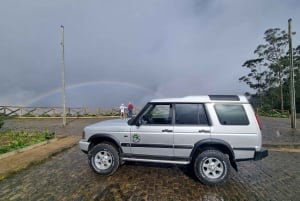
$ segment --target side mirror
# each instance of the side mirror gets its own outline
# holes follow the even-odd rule
[[[140,126],[142,123],[141,119],[137,119],[135,123],[136,126]]]

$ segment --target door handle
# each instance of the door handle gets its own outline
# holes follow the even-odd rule
[[[211,131],[207,130],[202,129],[202,130],[197,131],[200,133],[211,133],[209,132]]]
[[[162,132],[173,132],[173,130],[165,129],[163,129]]]

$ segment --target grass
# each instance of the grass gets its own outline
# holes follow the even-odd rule
[[[2,154],[20,149],[25,147],[45,141],[55,138],[55,134],[47,130],[45,131],[18,131],[8,130],[6,131],[1,131],[0,134],[0,154]]]
[[[287,111],[279,112],[281,111],[273,110],[259,110],[258,113],[261,116],[271,117],[284,118],[288,118],[289,116],[289,112]]]

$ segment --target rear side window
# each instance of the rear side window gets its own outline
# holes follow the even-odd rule
[[[223,125],[249,125],[249,121],[247,117],[246,113],[242,105],[230,105],[218,104],[214,106],[220,123]]]
[[[202,104],[176,104],[175,109],[175,122],[178,126],[178,124],[191,125],[196,125],[200,124],[203,125],[207,125],[208,123],[206,115],[204,108]]]

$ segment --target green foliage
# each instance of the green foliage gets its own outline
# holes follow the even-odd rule
[[[103,113],[102,116],[120,116],[120,114],[116,112],[113,112],[109,113]]]
[[[39,115],[39,117],[51,117],[51,115],[47,114],[43,114]]]
[[[288,45],[288,35],[285,31],[278,28],[273,28],[265,31],[264,36],[265,43],[258,45],[254,52],[257,57],[256,58],[245,61],[242,67],[248,68],[249,73],[239,78],[239,81],[243,82],[248,85],[251,89],[255,90],[255,94],[247,94],[256,107],[262,108],[267,105],[274,109],[279,109],[282,111],[285,109],[290,109],[290,76],[289,71],[290,69]],[[298,112],[300,108],[300,75],[299,68],[295,68],[300,66],[300,45],[293,49],[293,59],[295,70],[296,105]],[[263,111],[272,116],[278,114],[271,114],[272,112]]]
[[[0,130],[4,124],[5,116],[1,114],[0,115]]]
[[[36,117],[31,113],[26,113],[28,114],[24,114],[23,117]]]
[[[289,117],[289,112],[287,111],[281,111],[269,108],[271,107],[269,106],[265,106],[267,107],[258,108],[257,110],[259,115],[261,116],[272,117],[287,118]]]
[[[3,119],[0,117],[0,129],[1,129],[4,123]]]
[[[47,130],[42,132],[40,131],[16,131],[8,130],[10,131],[6,131],[0,132],[0,154],[1,154],[19,149],[48,140],[52,139],[56,136],[55,135],[54,133]]]

